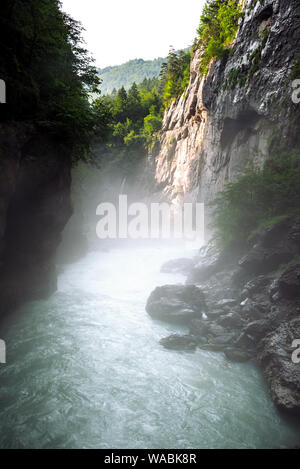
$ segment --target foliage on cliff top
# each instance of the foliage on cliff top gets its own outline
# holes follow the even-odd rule
[[[133,83],[128,91],[123,87],[109,95],[101,96],[95,103],[95,108],[100,116],[108,116],[107,120],[101,118],[100,122],[107,121],[106,131],[106,139],[101,148],[101,163],[106,167],[116,167],[125,175],[132,173],[135,165],[144,158],[155,143],[157,134],[161,127],[164,111],[170,104],[182,94],[189,83],[191,52],[186,50],[177,52],[171,47],[167,60],[163,65],[159,78],[146,79],[140,84]]]
[[[162,64],[161,72],[159,77],[160,81],[160,90],[162,94],[163,103],[166,108],[184,92],[189,83],[190,75],[190,64],[192,56],[192,52],[189,50],[183,50],[176,52],[171,46],[167,60],[167,61]]]
[[[298,148],[290,151],[284,150],[278,150],[269,157],[261,171],[249,167],[244,174],[235,182],[228,184],[212,204],[213,210],[213,226],[216,231],[216,237],[220,244],[225,245],[231,241],[239,240],[246,241],[252,231],[275,217],[281,217],[291,214],[298,213],[300,205],[300,152]]]
[[[159,84],[158,79],[146,79],[138,86],[134,82],[128,92],[122,87],[118,91],[110,95],[101,96],[95,103],[95,108],[102,114],[108,115],[108,129],[106,141],[101,148],[101,162],[104,167],[115,167],[126,176],[132,173],[135,166],[144,158],[152,144],[155,133],[160,131],[163,114],[162,98],[158,90]]]
[[[203,74],[206,74],[208,70],[209,64],[213,58],[221,59],[229,53],[233,41],[236,35],[238,28],[238,23],[242,13],[241,6],[239,0],[207,0],[202,13],[198,30],[197,29],[198,36],[197,47],[202,47],[202,55],[200,61],[200,69]]]
[[[76,156],[82,155],[88,146],[91,132],[95,123],[94,114],[88,100],[90,91],[94,91],[99,84],[99,80],[96,69],[83,45],[81,37],[82,25],[62,12],[59,0],[1,0],[0,30],[1,59],[0,68],[0,77],[6,81],[7,87],[7,105],[1,108],[2,118],[9,120],[28,121],[38,123],[57,136],[62,138],[76,150]]]

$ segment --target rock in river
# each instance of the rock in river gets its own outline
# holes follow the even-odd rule
[[[234,348],[229,348],[225,350],[225,355],[228,360],[233,362],[240,363],[246,362],[250,360],[252,358],[251,357],[247,352],[240,349]]]
[[[181,351],[194,351],[196,348],[198,344],[196,340],[192,337],[189,335],[184,336],[176,335],[172,335],[170,336],[165,338],[160,341],[160,344],[166,348],[167,349]]]
[[[206,310],[206,305],[204,295],[201,289],[193,285],[168,285],[166,286],[158,287],[151,293],[146,306],[147,313],[154,318],[157,319],[169,322],[174,322],[187,324],[190,320],[202,317],[202,313]]]

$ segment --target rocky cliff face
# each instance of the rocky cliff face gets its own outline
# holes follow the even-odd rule
[[[153,154],[157,186],[169,200],[175,203],[191,200],[205,202],[209,201],[223,188],[224,184],[234,179],[250,161],[261,166],[268,155],[269,144],[274,135],[289,144],[299,144],[295,130],[296,122],[291,126],[291,118],[287,119],[295,106],[291,99],[292,91],[290,73],[299,53],[300,31],[300,5],[298,0],[249,0],[244,3],[244,14],[233,47],[233,53],[228,59],[213,62],[206,78],[201,77],[199,73],[199,50],[195,55],[191,65],[191,78],[187,91],[165,114],[161,136]]]
[[[292,70],[300,52],[300,0],[249,0],[244,2],[244,13],[233,47],[232,54],[226,59],[213,62],[206,77],[199,75],[200,50],[196,52],[191,65],[191,78],[187,91],[165,114],[162,131],[152,157],[157,193],[175,204],[191,201],[207,202],[212,200],[227,182],[233,181],[250,162],[259,168],[276,147],[297,147],[300,143],[299,105],[292,103]],[[154,292],[150,298],[147,307],[151,314],[151,302],[160,302],[165,313],[167,307],[183,314],[193,311],[193,303],[182,294],[182,288],[188,288],[192,285],[201,289],[206,303],[205,315],[192,321],[187,315],[186,324],[190,326],[190,334],[186,336],[170,336],[161,342],[164,347],[179,350],[203,349],[224,352],[228,360],[239,361],[255,360],[260,365],[268,383],[273,400],[280,409],[300,415],[300,367],[292,358],[294,341],[299,339],[300,284],[299,245],[299,219],[288,218],[258,233],[250,246],[229,246],[225,251],[218,254],[213,247],[203,248],[187,278],[186,287],[177,287],[180,297],[174,306],[173,295],[168,286]],[[186,273],[186,261],[181,259],[163,267],[167,271],[181,270]]]
[[[186,285],[160,286],[151,295],[147,303],[146,310],[151,316],[162,321],[183,324],[189,328],[189,335],[172,335],[161,340],[160,344],[168,349],[186,351],[201,349],[224,353],[227,361],[244,362],[251,360],[261,367],[270,390],[270,395],[278,408],[295,416],[300,416],[300,377],[299,352],[296,348],[300,337],[300,266],[299,262],[300,244],[300,219],[287,218],[272,227],[262,230],[257,234],[255,247],[237,252],[236,244],[219,253],[213,245],[204,247],[194,259],[180,259],[169,262],[162,267],[163,272],[181,272],[187,276]]]
[[[2,124],[0,128],[0,244],[0,316],[4,314],[25,300],[42,298],[53,292],[56,287],[56,275],[53,260],[56,249],[60,241],[60,235],[71,214],[70,198],[71,168],[69,151],[50,137],[31,127],[20,124],[15,124],[6,125]]]

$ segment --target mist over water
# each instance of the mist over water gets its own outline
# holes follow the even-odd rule
[[[58,290],[48,301],[37,301],[24,306],[0,334],[7,344],[7,365],[0,366],[0,448],[150,448],[264,448],[293,447],[299,443],[299,430],[280,416],[271,401],[262,376],[253,364],[233,364],[226,361],[224,355],[200,350],[193,354],[167,351],[158,344],[160,339],[174,332],[183,332],[178,327],[153,321],[144,310],[149,293],[158,285],[184,283],[184,276],[160,274],[160,266],[166,260],[194,254],[185,252],[182,247],[153,244],[148,246],[113,249],[109,252],[92,252],[75,264],[63,268],[59,278]]]

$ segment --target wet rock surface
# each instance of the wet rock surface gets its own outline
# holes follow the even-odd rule
[[[239,265],[246,273],[253,275],[267,274],[275,270],[281,265],[289,263],[297,254],[299,250],[296,233],[298,228],[299,220],[294,221],[289,219],[286,219],[276,225],[260,232],[256,236],[253,241],[258,241],[243,258],[239,261]],[[259,279],[261,280],[257,282],[258,288],[261,284],[262,278]]]
[[[156,319],[173,322],[178,322],[187,324],[192,319],[202,316],[203,311],[206,310],[206,305],[203,293],[201,289],[193,285],[165,285],[167,286],[159,287],[152,292],[146,306],[146,310],[150,316]]]
[[[285,321],[275,330],[268,334],[262,342],[259,350],[258,359],[263,369],[270,388],[272,397],[277,406],[283,410],[296,412],[300,416],[300,365],[293,363],[291,358],[294,350],[292,346],[295,339],[300,337],[300,317],[289,321]]]
[[[195,54],[191,64],[191,79],[185,94],[172,104],[165,114],[161,133],[151,156],[156,187],[162,199],[178,204],[193,201],[211,202],[229,181],[233,181],[251,164],[260,169],[269,155],[269,143],[274,134],[287,145],[299,146],[299,117],[297,113],[291,124],[291,100],[289,83],[291,71],[298,57],[300,4],[298,0],[244,1],[244,13],[230,56],[222,60],[212,61],[206,78],[199,74],[199,49]],[[300,255],[300,219],[285,218],[276,224],[255,233],[247,246],[232,246],[223,253],[210,246],[203,248],[188,274],[186,284],[201,287],[207,308],[204,316],[189,321],[189,332],[203,349],[224,352],[227,358],[236,361],[257,359],[268,381],[274,401],[282,408],[290,410],[297,409],[300,402],[297,377],[299,366],[292,363],[288,343],[300,337],[297,328],[291,326],[293,320],[300,316],[300,267],[296,257]],[[270,344],[277,341],[279,345],[272,353]],[[254,55],[260,59],[255,67],[253,61]],[[231,77],[237,77],[233,85],[229,83]],[[281,349],[286,351],[281,359]]]
[[[207,75],[204,79],[199,72],[199,62],[200,50],[196,51],[191,64],[191,77],[187,90],[178,100],[174,101],[165,114],[161,132],[152,154],[157,191],[161,191],[166,198],[176,203],[200,200],[205,203],[211,201],[227,182],[233,181],[253,161],[257,167],[261,167],[268,156],[270,138],[275,134],[283,141],[293,138],[292,134],[299,126],[299,117],[292,122],[289,117],[291,102],[291,88],[285,85],[290,82],[290,72],[298,57],[300,34],[298,20],[300,5],[298,0],[276,0],[252,1],[248,0],[244,5],[244,14],[230,55],[222,60],[212,61]],[[280,258],[285,260],[290,253],[278,252],[269,253],[266,245],[266,257],[270,266]],[[248,260],[249,266],[254,262],[256,266],[260,263],[259,273],[265,269],[258,255],[255,260],[253,252]],[[299,241],[299,227],[294,233],[294,239]],[[197,269],[200,276],[204,275],[204,270]],[[205,266],[206,273],[214,267]]]
[[[274,271],[257,275],[257,269],[252,270],[252,277],[244,276],[238,288],[233,276],[242,258],[248,255],[246,249],[241,259],[238,254],[232,257],[229,265],[219,263],[219,270],[193,285],[160,287],[153,292],[147,304],[147,311],[154,317],[170,321],[177,317],[181,319],[181,323],[188,327],[188,334],[181,336],[171,336],[161,341],[161,345],[168,349],[193,351],[197,348],[214,352],[222,352],[227,360],[237,362],[255,361],[260,365],[269,385],[272,398],[279,408],[288,412],[299,413],[300,405],[300,365],[293,362],[293,342],[300,339],[300,265],[296,262],[285,267],[281,265]],[[295,235],[298,231],[298,218],[273,227],[256,235],[255,244],[261,246],[268,242],[268,249],[278,248],[278,238],[285,239],[286,243],[290,243],[290,234],[293,233],[293,251],[296,260],[300,253],[300,245],[295,249]],[[216,257],[221,256],[209,249],[206,258],[201,251],[198,261],[198,268],[201,268],[201,261],[206,266],[216,262]],[[248,271],[248,265],[240,268]],[[254,249],[250,245],[248,254]],[[283,226],[286,231],[283,236]]]
[[[280,293],[283,298],[289,299],[300,298],[300,264],[292,266],[286,270],[281,276],[279,280],[279,285],[278,283]]]
[[[0,125],[0,272],[0,317],[6,315],[25,301],[35,299],[46,298],[56,290],[57,280],[55,264],[55,254],[61,240],[61,234],[72,213],[70,193],[71,189],[71,168],[70,149],[33,125],[21,124]]]
[[[172,335],[168,337],[161,340],[160,343],[163,346],[167,349],[181,351],[194,351],[197,347],[197,341],[190,336],[188,336]]]

